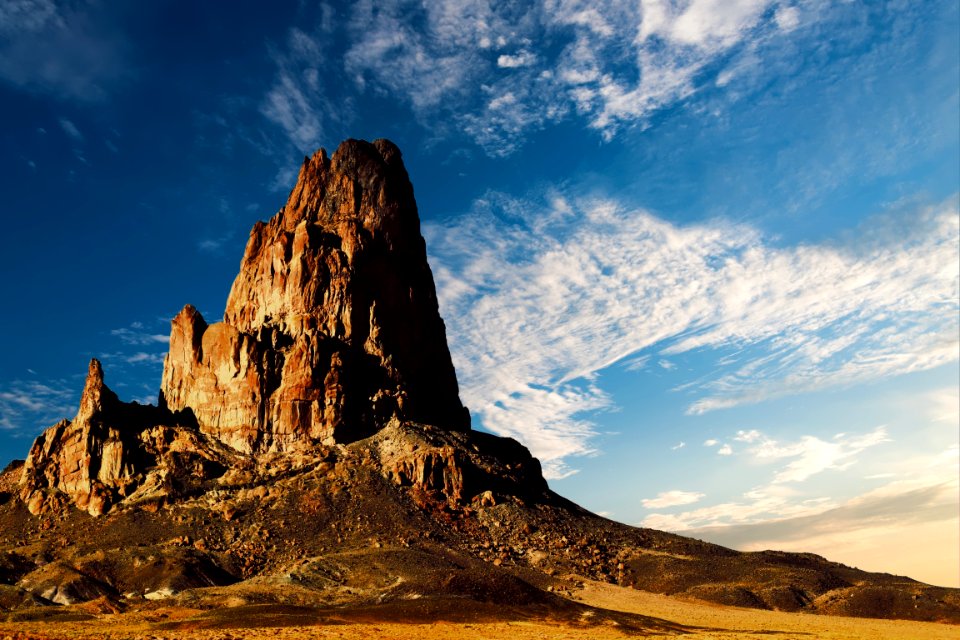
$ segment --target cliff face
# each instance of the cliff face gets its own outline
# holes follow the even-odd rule
[[[174,320],[161,391],[162,402],[171,410],[192,410],[202,431],[243,452],[284,451],[314,442],[348,442],[371,435],[393,418],[437,425],[454,430],[469,430],[469,416],[459,400],[457,384],[447,345],[411,186],[398,149],[388,141],[365,142],[352,140],[343,143],[330,159],[323,150],[305,160],[288,202],[271,221],[255,225],[228,300],[223,322],[208,326],[196,310],[188,306]]]
[[[380,434],[372,443],[384,476],[398,484],[440,493],[450,500],[464,500],[506,478],[508,486],[525,486],[535,492],[547,490],[537,463],[522,446],[472,436],[467,409],[461,405],[411,185],[398,150],[391,142],[347,140],[329,158],[323,149],[305,160],[287,203],[269,222],[254,225],[221,322],[210,324],[189,304],[172,321],[169,351],[165,360],[158,407],[123,403],[105,386],[100,362],[92,361],[78,416],[49,428],[33,444],[20,481],[20,497],[34,515],[73,504],[98,516],[117,504],[153,504],[210,489],[228,470],[249,469],[289,454],[302,465],[321,452]]]

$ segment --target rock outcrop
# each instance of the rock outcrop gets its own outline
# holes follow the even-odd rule
[[[51,427],[36,440],[24,466],[19,494],[32,513],[39,514],[73,504],[97,516],[119,503],[155,502],[186,495],[238,465],[256,465],[263,456],[294,454],[300,459],[321,447],[342,446],[372,436],[391,425],[394,441],[402,441],[407,430],[415,443],[387,450],[382,467],[386,478],[462,501],[496,483],[497,471],[489,463],[501,448],[483,444],[493,457],[467,453],[471,437],[450,441],[443,434],[471,434],[469,413],[460,401],[412,188],[398,149],[388,141],[345,141],[330,158],[323,149],[304,161],[287,203],[269,222],[254,225],[221,322],[210,324],[189,304],[172,321],[169,351],[165,359],[158,407],[123,403],[104,385],[101,364],[93,360],[77,417]],[[523,472],[516,479],[538,491],[546,490],[538,464],[522,446],[502,448]]]
[[[39,436],[33,444],[23,468],[20,485],[20,496],[31,513],[38,514],[62,508],[71,503],[95,516],[101,515],[119,500],[147,500],[182,493],[187,487],[222,474],[228,454],[206,440],[179,417],[155,407],[123,402],[105,385],[100,361],[93,359],[90,364],[78,412],[73,420],[62,420]]]
[[[161,394],[162,403],[173,410],[192,410],[202,431],[242,452],[285,451],[317,443],[345,443],[371,435],[394,418],[431,424],[460,431],[469,429],[469,415],[460,402],[454,369],[450,358],[412,190],[399,150],[385,139],[371,143],[349,139],[329,159],[323,149],[304,162],[288,202],[270,222],[255,224],[227,303],[224,321],[209,326],[192,306],[185,307],[173,322],[170,351],[165,362]]]
[[[103,513],[113,492],[123,493],[130,482],[133,471],[130,442],[123,431],[100,420],[103,414],[120,407],[121,403],[115,394],[104,385],[102,368],[99,361],[93,360],[90,364],[78,413],[72,421],[62,420],[39,436],[32,446],[24,466],[21,494],[31,512],[38,513],[44,509],[48,500],[58,500],[61,495],[95,515]]]

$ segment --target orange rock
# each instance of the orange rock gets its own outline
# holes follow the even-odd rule
[[[392,424],[425,423],[450,434],[470,431],[468,411],[461,404],[411,185],[398,150],[391,142],[347,140],[329,159],[323,149],[305,160],[287,203],[270,221],[254,225],[221,322],[210,324],[189,304],[172,320],[169,352],[165,359],[158,407],[122,403],[104,384],[101,363],[93,359],[76,418],[58,423],[37,437],[22,471],[20,497],[35,515],[73,504],[98,516],[122,500],[157,509],[171,496],[189,492],[249,456],[304,451],[365,438]],[[452,447],[427,447],[390,462],[389,475],[459,501],[464,497],[463,462]]]
[[[398,148],[384,139],[371,143],[348,139],[329,159],[323,149],[305,160],[287,203],[271,221],[255,224],[225,309],[224,322],[208,326],[193,307],[188,306],[173,320],[170,351],[165,363],[161,395],[170,410],[191,410],[202,431],[241,452],[287,451],[322,443],[349,442],[367,436],[383,427],[392,418],[428,423],[453,430],[469,430],[469,414],[461,404],[412,191]]]

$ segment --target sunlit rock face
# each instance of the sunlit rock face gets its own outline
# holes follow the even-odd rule
[[[63,420],[47,430],[36,439],[25,461],[19,488],[20,497],[33,515],[55,512],[72,504],[94,516],[102,515],[120,501],[142,502],[188,493],[190,487],[223,473],[227,456],[209,443],[180,417],[155,407],[123,402],[105,385],[101,363],[94,358],[90,364],[78,412],[72,420]]]
[[[368,142],[347,140],[329,159],[323,149],[305,160],[287,203],[269,222],[255,224],[229,296],[223,322],[208,325],[194,308],[187,306],[173,321],[170,350],[165,363],[161,392],[162,403],[171,410],[192,410],[201,431],[242,452],[285,451],[313,443],[348,442],[371,435],[394,418],[440,426],[453,430],[469,430],[469,416],[459,399],[457,383],[447,344],[412,189],[398,149],[387,140]]]
[[[63,420],[40,435],[29,452],[20,481],[20,497],[34,515],[74,505],[98,516],[120,502],[144,504],[189,496],[237,465],[258,464],[264,455],[315,452],[320,447],[348,444],[390,428],[392,433],[404,432],[405,425],[429,425],[441,442],[444,434],[470,434],[469,412],[461,404],[410,181],[397,148],[391,142],[347,140],[329,158],[323,149],[304,162],[288,202],[269,222],[254,225],[221,322],[210,324],[189,304],[172,321],[169,351],[165,359],[158,407],[121,402],[105,384],[100,362],[92,360],[78,413],[72,421]],[[435,453],[403,457],[421,445],[390,454],[389,478],[464,499],[464,475],[448,445],[437,445]],[[531,458],[526,464],[540,488],[539,465]]]

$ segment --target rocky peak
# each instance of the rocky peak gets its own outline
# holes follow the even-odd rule
[[[323,149],[305,160],[288,201],[271,220],[254,224],[221,322],[209,323],[189,304],[171,321],[170,349],[165,359],[158,408],[123,403],[104,385],[101,363],[92,361],[77,417],[50,428],[37,439],[24,466],[20,495],[34,514],[71,502],[97,516],[119,502],[131,505],[180,497],[202,490],[228,470],[278,460],[308,460],[318,452],[368,439],[382,453],[379,464],[386,478],[457,500],[468,500],[476,491],[497,486],[497,474],[505,474],[514,493],[546,491],[538,464],[525,449],[471,432],[469,414],[461,403],[410,180],[397,147],[388,141],[347,140],[329,158]]]
[[[374,433],[393,419],[422,422],[453,430],[469,429],[469,416],[461,404],[420,227],[413,191],[399,151],[391,142],[348,140],[329,158],[323,148],[305,161],[286,205],[269,222],[255,224],[227,302],[224,321],[208,326],[193,307],[187,307],[174,319],[161,390],[163,403],[172,410],[192,410],[202,430],[241,452],[285,451],[321,443],[349,442]]]
[[[405,242],[422,245],[419,235],[419,221],[412,188],[398,148],[389,140],[379,139],[372,143],[352,139],[343,142],[329,159],[323,147],[311,157],[305,157],[295,186],[282,210],[283,227],[290,232],[302,221],[331,226],[347,221],[359,223],[370,233],[383,236],[391,246]]]
[[[103,371],[100,361],[94,358],[90,362],[83,392],[82,392],[79,411],[74,419],[75,422],[88,421],[104,411],[106,407],[115,406],[119,401],[118,396],[104,384]]]
[[[29,510],[35,514],[60,506],[68,500],[95,516],[105,512],[118,493],[128,487],[134,472],[132,461],[135,447],[131,446],[137,435],[136,430],[128,428],[146,417],[143,412],[151,413],[151,408],[124,404],[105,384],[102,366],[96,358],[90,364],[78,412],[72,421],[62,420],[47,430],[34,442],[23,468],[20,493]]]

